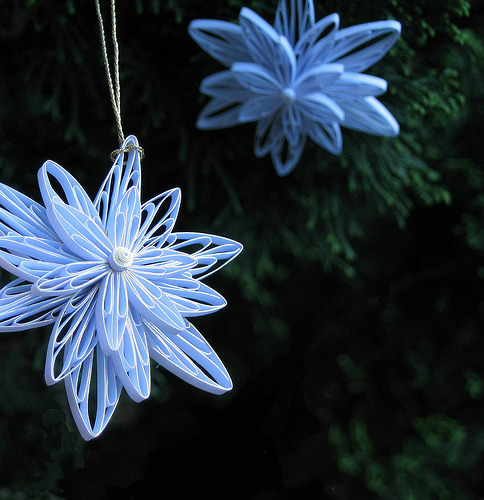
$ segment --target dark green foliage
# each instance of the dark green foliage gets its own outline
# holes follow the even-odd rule
[[[218,131],[197,131],[195,121],[206,99],[197,91],[202,78],[223,68],[199,49],[186,32],[191,19],[208,18],[236,21],[241,6],[249,6],[271,22],[278,1],[138,0],[118,3],[118,35],[121,57],[121,85],[124,132],[136,134],[145,150],[143,200],[177,185],[184,193],[177,229],[210,232],[235,238],[246,246],[243,254],[209,281],[230,303],[221,313],[194,321],[224,361],[234,379],[235,391],[220,398],[200,393],[153,365],[152,399],[140,405],[123,398],[108,429],[99,440],[86,444],[80,439],[68,411],[63,386],[44,387],[43,364],[49,330],[2,335],[0,349],[0,498],[150,498],[154,487],[165,498],[186,498],[476,500],[483,497],[484,345],[482,283],[484,276],[484,175],[482,157],[484,50],[484,10],[478,1],[332,0],[316,3],[317,17],[338,11],[343,27],[391,17],[402,22],[402,38],[385,58],[367,72],[386,79],[390,87],[382,99],[400,123],[401,135],[394,140],[343,130],[343,155],[336,157],[310,143],[294,172],[282,179],[276,175],[269,158],[257,159],[252,155],[254,124]],[[46,158],[52,158],[73,173],[93,196],[110,165],[109,154],[118,145],[101,56],[94,2],[86,0],[13,0],[2,3],[0,18],[0,180],[39,200],[36,172]],[[102,2],[108,32],[109,2]]]

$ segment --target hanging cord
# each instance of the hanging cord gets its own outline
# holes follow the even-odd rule
[[[104,63],[111,101],[115,117],[119,144],[121,145],[124,141],[124,135],[121,120],[120,82],[119,71],[119,50],[116,33],[116,23],[115,0],[111,0],[112,36],[112,41],[114,52],[114,85],[108,58],[106,42],[104,30],[104,25],[99,0],[95,0],[95,3],[99,26]],[[134,149],[139,151],[142,159],[144,156],[144,151],[142,147],[134,145],[129,145],[125,147],[117,149],[111,153],[111,159],[113,162],[118,154],[124,152],[129,152]]]

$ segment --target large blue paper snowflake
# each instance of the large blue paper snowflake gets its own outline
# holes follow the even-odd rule
[[[360,73],[382,58],[400,36],[400,23],[392,20],[367,23],[339,30],[339,15],[331,14],[316,23],[313,0],[281,0],[278,6],[273,27],[249,8],[242,8],[239,17],[239,25],[218,20],[194,20],[189,27],[189,34],[205,51],[230,69],[207,77],[202,81],[200,91],[212,98],[200,113],[197,126],[202,129],[217,129],[254,121],[258,122],[255,135],[255,155],[261,157],[270,153],[278,175],[286,175],[293,169],[301,157],[307,137],[335,155],[342,151],[341,126],[376,135],[395,136],[399,133],[399,125],[391,114],[375,97],[386,91],[387,83],[382,78]]]
[[[70,408],[82,436],[87,440],[98,436],[108,423],[118,402],[122,387],[137,402],[150,395],[150,358],[191,384],[212,393],[222,393],[231,389],[232,384],[225,367],[207,342],[187,318],[211,313],[226,305],[224,298],[201,280],[233,259],[242,249],[241,244],[226,238],[207,234],[173,232],[180,203],[180,189],[172,189],[142,204],[140,200],[140,160],[137,139],[131,135],[124,142],[122,148],[95,199],[91,201],[80,184],[63,168],[49,159],[39,171],[38,179],[45,207],[6,185],[0,184],[0,265],[18,277],[0,291],[0,332],[23,330],[54,323],[47,350],[44,380],[49,384],[64,380]]]

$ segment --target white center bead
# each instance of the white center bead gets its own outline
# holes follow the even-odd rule
[[[133,256],[132,252],[128,249],[124,247],[116,247],[113,251],[109,258],[109,263],[112,269],[116,271],[123,271],[127,269],[132,264],[133,260]]]
[[[282,99],[287,103],[291,103],[295,100],[296,96],[295,90],[289,87],[285,88],[281,91],[281,93]]]

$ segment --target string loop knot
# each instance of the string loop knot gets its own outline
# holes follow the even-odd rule
[[[133,144],[130,144],[124,147],[120,148],[119,148],[113,151],[110,156],[111,160],[114,162],[119,153],[128,153],[134,150],[137,150],[140,154],[141,159],[143,159],[145,155],[144,150],[141,146]]]

